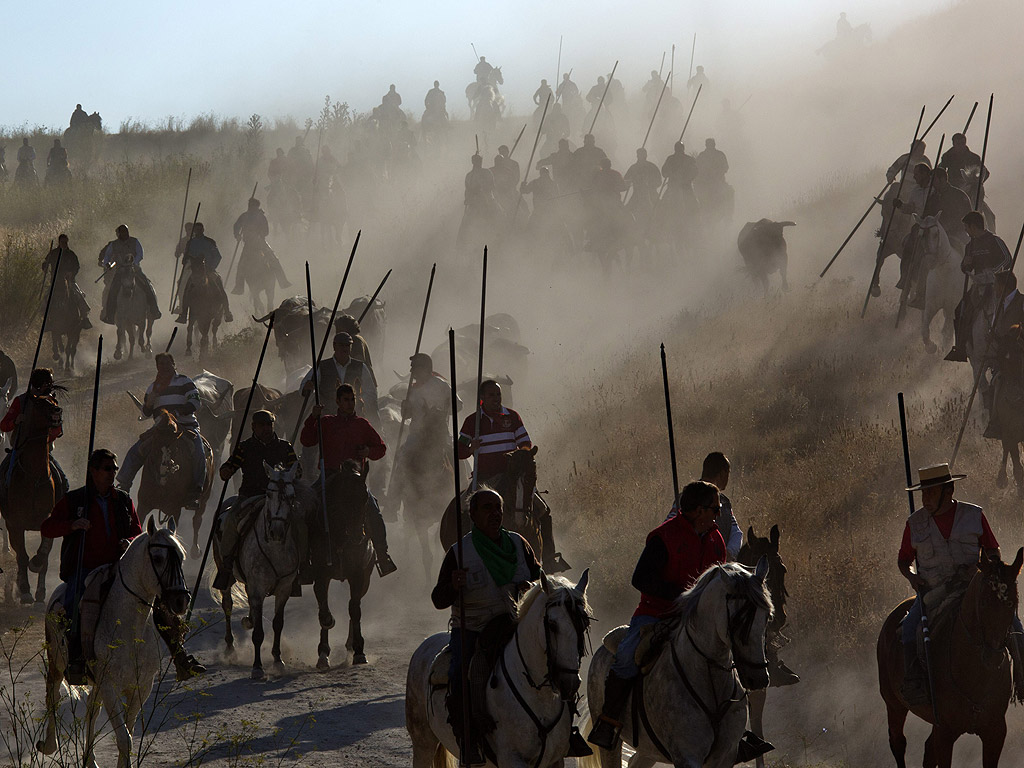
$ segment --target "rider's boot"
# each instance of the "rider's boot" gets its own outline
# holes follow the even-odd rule
[[[388,552],[388,545],[385,524],[379,506],[372,497],[367,500],[366,513],[366,527],[376,554],[376,567],[380,576],[384,577],[396,571],[397,567]]]
[[[571,569],[570,565],[563,559],[561,553],[556,550],[551,516],[549,512],[541,517],[541,534],[543,545],[543,568],[546,573],[555,574]]]
[[[907,704],[911,707],[926,704],[929,700],[927,673],[918,657],[916,642],[903,643],[904,657],[904,677],[900,691]]]
[[[491,665],[487,653],[478,651],[474,654],[469,666],[468,683],[469,687],[472,730],[476,733],[485,734],[492,732],[496,728],[496,723],[486,708],[486,691],[491,672]]]
[[[187,324],[190,308],[188,300],[188,293],[186,291],[181,300],[180,311],[178,316],[175,320],[175,324]]]
[[[475,766],[481,766],[486,764],[478,739],[474,738],[473,730],[471,727],[468,740],[466,738],[466,729],[464,725],[464,718],[461,689],[458,680],[449,681],[449,688],[446,700],[449,716],[448,721],[451,725],[460,749],[460,765]]]
[[[158,598],[154,603],[153,612],[153,620],[157,630],[172,656],[176,671],[176,679],[179,683],[192,677],[206,672],[206,667],[193,656],[185,651],[183,643],[187,627],[181,617],[168,610]]]
[[[275,276],[281,288],[284,289],[291,287],[291,282],[287,280],[281,264],[277,256],[272,252],[274,251],[268,249],[268,255],[270,259]]]
[[[222,281],[219,275],[216,275],[216,285],[218,289],[224,305],[224,322],[233,322],[234,318],[230,310],[230,303]]]
[[[234,556],[227,554],[222,554],[221,561],[214,580],[212,583],[213,588],[222,591],[230,589],[235,582],[233,572]]]
[[[961,301],[956,307],[954,315],[954,345],[950,352],[943,358],[947,361],[964,362],[968,362],[965,340],[966,335],[965,322],[966,309],[965,302]]]
[[[90,309],[86,298],[80,287],[73,285],[73,300],[78,308],[80,319],[80,323],[83,330],[93,328],[89,318]]]
[[[619,732],[622,726],[621,716],[627,698],[632,687],[633,681],[621,678],[613,671],[609,671],[605,684],[603,709],[587,739],[592,744],[606,750],[613,750],[619,738]]]

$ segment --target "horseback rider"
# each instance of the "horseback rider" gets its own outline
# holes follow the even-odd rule
[[[435,80],[431,89],[427,93],[424,99],[425,112],[444,120],[448,120],[448,114],[446,108],[446,96],[444,91],[440,89],[438,80]]]
[[[161,316],[155,291],[149,278],[142,272],[140,264],[143,258],[143,248],[138,239],[131,236],[126,225],[122,224],[115,229],[116,239],[110,242],[100,251],[99,266],[104,268],[104,289],[102,302],[101,321],[108,324],[116,324],[116,303],[120,285],[125,274],[123,270],[115,268],[134,264],[138,274],[142,279],[141,284],[148,303],[150,316],[158,320]]]
[[[502,497],[492,490],[478,490],[470,499],[469,510],[472,528],[462,539],[462,566],[460,570],[457,554],[458,543],[451,545],[444,558],[430,599],[438,610],[451,609],[449,681],[446,699],[448,720],[459,743],[463,765],[485,765],[480,735],[486,732],[489,716],[483,706],[490,665],[484,653],[476,654],[478,645],[486,641],[493,657],[515,627],[515,607],[519,597],[530,587],[529,582],[539,578],[541,570],[535,554],[527,541],[519,534],[502,528]],[[469,703],[463,701],[463,658],[467,659]],[[467,707],[471,716],[468,725],[463,718]],[[466,742],[467,724],[471,738]],[[464,609],[464,624],[460,606]]]
[[[23,137],[23,142],[22,146],[18,148],[17,157],[18,165],[15,180],[24,182],[36,180],[36,173],[34,167],[34,162],[36,155],[34,148],[30,146],[28,137]]]
[[[702,86],[707,88],[709,84],[709,80],[705,73],[704,67],[698,64],[694,75],[688,79],[687,84],[688,92],[695,92]]]
[[[1005,403],[1012,403],[1009,408],[1016,409],[1014,392],[1024,384],[1024,332],[1024,298],[1017,288],[1017,279],[1012,271],[1006,270],[995,275],[995,292],[1002,304],[1002,311],[992,329],[988,350],[993,353],[991,359],[993,373],[992,386],[989,392],[983,393],[983,401],[989,400],[990,419],[983,436],[989,439],[1002,439],[1003,423],[1006,417]]]
[[[352,460],[358,462],[364,478],[369,468],[368,461],[376,461],[384,458],[386,447],[382,439],[370,422],[356,414],[356,391],[352,384],[345,382],[336,385],[336,415],[323,415],[325,409],[322,404],[314,406],[310,415],[305,421],[300,437],[300,443],[307,448],[318,445],[317,419],[320,419],[322,438],[322,458],[325,477],[321,476],[313,484],[314,488],[329,480],[332,475],[340,470],[345,461]],[[366,532],[374,546],[378,571],[382,577],[394,572],[397,568],[389,554],[385,524],[376,498],[368,488],[365,512]]]
[[[556,151],[550,155],[539,160],[536,165],[536,169],[550,168],[554,180],[560,190],[567,191],[572,186],[574,161],[573,160],[574,153],[567,138],[560,138],[558,142]]]
[[[371,374],[373,374],[373,367],[370,350],[367,342],[361,334],[361,328],[358,319],[348,314],[341,314],[335,321],[335,333],[346,332],[352,339],[351,358],[364,362],[370,369]]]
[[[596,145],[594,134],[588,133],[583,138],[583,145],[573,152],[572,174],[576,184],[582,189],[589,189],[592,185],[594,176],[600,171],[602,161],[608,159],[605,151]]]
[[[70,177],[70,168],[68,158],[67,149],[61,145],[61,139],[54,139],[54,143],[48,153],[46,164],[47,169],[46,180],[52,183],[55,181]]]
[[[841,12],[836,23],[836,40],[842,40],[848,38],[853,34],[853,28],[847,17],[846,12]]]
[[[562,80],[556,88],[556,100],[560,100],[567,109],[572,109],[576,107],[580,97],[580,92],[578,86],[571,79],[569,73],[564,73]]]
[[[697,178],[698,168],[696,159],[685,152],[685,147],[682,142],[676,141],[673,152],[664,162],[661,169],[661,173],[667,182],[667,191],[675,195],[684,193],[688,196],[693,196],[693,181]]]
[[[464,188],[464,211],[457,238],[457,244],[461,246],[465,241],[467,232],[476,227],[489,232],[497,223],[502,210],[495,198],[495,181],[491,170],[483,167],[482,156],[477,153],[471,157],[472,167],[465,177]]]
[[[391,109],[395,109],[400,111],[402,100],[400,95],[396,90],[396,84],[391,84],[387,93],[382,98],[382,105]]]
[[[954,326],[955,336],[954,346],[945,359],[951,361],[964,362],[968,360],[966,343],[978,311],[983,311],[991,297],[994,274],[1009,268],[1012,258],[1004,241],[986,228],[983,214],[972,210],[961,219],[970,239],[965,249],[961,269],[967,275],[971,275],[971,287],[964,300],[959,303],[956,309]]]
[[[79,125],[84,124],[88,119],[88,115],[83,108],[81,104],[77,104],[70,118],[69,125],[70,128],[75,128]]]
[[[494,158],[494,163],[491,169],[491,173],[494,181],[494,190],[495,196],[506,215],[511,216],[514,210],[521,176],[520,164],[511,158],[509,147],[503,144],[498,149],[498,153]]]
[[[705,149],[696,156],[696,163],[698,172],[697,179],[699,184],[706,187],[720,186],[726,183],[725,176],[729,169],[729,164],[725,153],[717,149],[715,139],[707,138],[705,144]]]
[[[82,595],[86,576],[97,568],[118,561],[132,539],[142,533],[142,527],[130,496],[113,486],[118,460],[113,452],[100,448],[89,456],[87,484],[70,492],[61,499],[40,526],[40,534],[47,538],[63,538],[61,549],[60,578],[67,585],[63,598],[65,616],[70,617]],[[206,672],[206,668],[186,651],[183,644],[187,626],[182,618],[166,608],[158,598],[153,603],[153,618],[156,629],[172,654],[178,682]],[[69,663],[66,674],[69,683],[78,685],[86,683],[87,661],[92,660],[92,639],[102,602],[82,601],[79,606],[77,627],[71,627],[72,633],[69,639]]]
[[[236,273],[236,281],[232,294],[243,295],[245,282],[249,272],[256,268],[257,254],[261,252],[268,259],[270,268],[282,288],[287,288],[292,285],[286,278],[280,261],[266,239],[269,234],[269,223],[258,198],[249,198],[247,211],[239,216],[233,226],[233,231],[236,241],[242,241],[242,249]]]
[[[683,488],[676,505],[680,513],[655,528],[647,537],[646,544],[632,576],[632,585],[641,593],[640,602],[630,621],[629,630],[619,644],[605,684],[603,709],[587,739],[592,744],[611,751],[616,745],[624,706],[633,684],[640,672],[635,656],[645,628],[657,623],[671,614],[677,597],[691,586],[707,568],[727,561],[726,545],[716,525],[716,519],[720,513],[720,492],[713,484],[696,480]]]
[[[646,149],[640,147],[636,152],[636,161],[624,174],[623,179],[633,190],[628,207],[632,209],[650,210],[658,199],[659,188],[662,182],[662,173],[655,164],[649,161]]]
[[[179,282],[179,286],[184,286],[181,290],[180,313],[175,322],[182,324],[187,323],[190,306],[190,295],[193,282],[193,274],[198,263],[204,262],[209,278],[217,288],[225,308],[225,322],[233,322],[228,298],[219,274],[217,270],[222,258],[216,243],[212,238],[205,236],[204,225],[200,222],[195,222],[190,239],[186,242],[182,257],[182,272]]]
[[[48,270],[52,273],[56,268],[59,257],[60,268],[56,275],[57,281],[69,281],[69,294],[79,313],[82,328],[87,329],[92,327],[89,317],[90,308],[84,293],[76,282],[76,276],[80,269],[80,263],[76,253],[69,248],[69,240],[67,235],[62,233],[58,237],[58,246],[50,251],[44,259],[42,265],[44,277]]]
[[[298,460],[291,443],[277,435],[274,428],[276,417],[271,411],[259,410],[251,416],[252,436],[239,443],[231,456],[219,469],[220,478],[226,482],[240,469],[242,473],[242,479],[238,494],[219,519],[220,535],[220,563],[213,587],[222,591],[230,588],[234,582],[233,568],[239,532],[239,511],[249,499],[265,497],[269,480],[266,467],[289,467]],[[307,550],[308,542],[308,531],[305,520],[297,516],[290,520],[298,551],[301,559]]]
[[[598,76],[596,84],[589,90],[586,96],[586,101],[591,105],[591,109],[596,109],[605,93],[606,87],[604,76]],[[606,100],[610,106],[612,98],[609,96]]]
[[[918,139],[913,142],[908,164],[908,153],[904,153],[897,158],[889,167],[886,172],[886,177],[887,181],[890,185],[896,182],[897,178],[904,172],[904,168],[913,168],[919,163],[924,163],[931,169],[931,162],[925,154],[926,148],[926,143],[922,140]]]
[[[196,509],[200,501],[206,479],[206,454],[196,414],[201,404],[200,394],[192,379],[176,371],[174,357],[168,353],[159,353],[154,356],[157,372],[155,380],[147,389],[144,397],[142,414],[157,421],[164,410],[171,415],[178,427],[185,430],[192,453],[192,485],[186,497],[185,508]],[[145,432],[129,450],[117,478],[118,487],[129,492],[135,476],[144,465],[145,459],[155,443],[157,425]]]
[[[0,432],[11,433],[10,442],[12,447],[0,464],[0,503],[6,503],[13,462],[22,443],[20,425],[24,422],[26,409],[32,396],[56,398],[58,392],[66,391],[63,386],[55,384],[52,370],[48,368],[36,368],[30,375],[28,391],[14,398],[0,423]],[[61,424],[49,428],[48,439],[51,472],[56,474],[58,481],[57,496],[67,493],[69,486],[65,473],[53,453],[53,443],[64,434]]]
[[[317,383],[322,393],[334,392],[340,384],[345,383],[350,385],[356,393],[356,415],[366,419],[375,429],[380,427],[377,386],[372,370],[366,362],[352,356],[353,340],[349,333],[343,331],[335,333],[333,340],[333,356],[320,362],[317,372]],[[314,390],[311,369],[302,380],[300,387],[303,396],[308,397]],[[329,415],[336,413],[336,408],[327,404],[324,408]]]
[[[519,413],[502,405],[502,393],[500,385],[495,380],[486,380],[481,384],[478,397],[479,403],[479,437],[475,437],[477,412],[467,415],[460,430],[458,450],[460,460],[475,457],[473,472],[477,487],[492,485],[506,470],[509,462],[508,453],[517,450],[529,450],[534,446]],[[545,570],[549,573],[556,573],[566,568],[554,540],[550,510],[534,488],[534,511],[538,513],[545,550],[542,554]]]
[[[896,198],[892,200],[893,212],[920,218],[925,215],[925,211],[928,204],[932,186],[932,170],[926,163],[917,163],[912,170],[913,184],[906,201]],[[920,235],[920,225],[915,221],[900,246],[899,252],[900,264],[900,277],[895,288],[902,289],[908,277],[917,277],[912,274],[917,268],[911,263]],[[872,293],[880,290],[876,272],[876,279],[872,286]]]
[[[413,451],[416,445],[429,436],[429,429],[441,415],[450,415],[451,405],[451,385],[439,374],[433,370],[433,362],[431,356],[421,352],[413,355],[410,359],[410,382],[408,398],[402,403],[401,411],[402,419],[410,421],[409,436],[401,451]],[[456,396],[461,411],[461,399]],[[445,432],[451,431],[446,427]]]
[[[917,595],[901,626],[904,651],[904,678],[900,693],[911,707],[928,702],[928,671],[919,661],[917,649],[917,630],[922,618],[924,598],[933,590],[944,597],[964,587],[977,568],[980,557],[999,557],[999,545],[980,506],[954,499],[955,481],[966,478],[965,474],[951,474],[947,463],[919,469],[919,483],[905,490],[922,492],[922,505],[906,522],[898,557],[898,567]],[[1007,640],[1013,660],[1014,684],[1019,697],[1024,691],[1024,655],[1024,629],[1015,614],[1011,636]]]
[[[474,68],[474,74],[478,83],[484,83],[488,82],[495,68],[491,64],[487,62],[485,56],[480,56],[479,61]]]
[[[981,157],[969,149],[965,134],[957,133],[952,136],[952,147],[943,154],[939,163],[939,167],[946,168],[949,175],[949,180],[952,185],[972,195],[976,192],[976,182],[971,180],[968,173],[972,169],[977,169],[983,173],[983,183],[987,180],[990,174],[987,168],[981,170],[982,164]]]
[[[651,70],[651,77],[644,85],[642,89],[648,108],[653,108],[660,96],[664,86],[664,82],[657,70]]]
[[[549,98],[553,96],[553,92],[546,79],[542,79],[540,85],[533,95],[533,101],[536,106],[542,108]]]
[[[965,192],[950,183],[947,169],[939,165],[932,172],[932,190],[924,210],[925,215],[937,216],[948,238],[958,253],[963,254],[969,239],[963,223],[963,217],[973,210],[971,200]]]

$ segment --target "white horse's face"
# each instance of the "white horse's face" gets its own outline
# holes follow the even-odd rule
[[[283,543],[287,537],[289,525],[289,516],[297,501],[294,484],[298,468],[298,463],[293,464],[289,469],[278,467],[271,468],[265,461],[264,466],[269,480],[267,488],[265,509],[266,521],[266,535],[269,542]]]
[[[770,682],[766,654],[765,635],[770,616],[769,606],[752,597],[745,585],[742,591],[727,595],[726,641],[729,645],[741,684],[748,690],[757,690],[766,688]],[[768,571],[768,560],[762,556],[751,579],[756,582],[755,586],[762,590]]]
[[[183,563],[185,556],[185,549],[175,534],[173,521],[166,527],[157,529],[151,516],[147,524],[147,551],[157,582],[157,594],[170,611],[178,615],[184,614],[190,602],[190,596],[183,572]]]
[[[585,651],[585,637],[590,619],[586,607],[585,592],[589,577],[589,571],[585,571],[578,584],[574,586],[558,585],[541,575],[546,596],[544,630],[548,662],[548,675],[551,683],[564,701],[574,700],[581,686],[580,671],[581,661]]]

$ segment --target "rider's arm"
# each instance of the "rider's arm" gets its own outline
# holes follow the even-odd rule
[[[909,521],[905,527],[898,556],[898,567],[901,573],[910,583],[913,588],[918,589],[924,586],[923,580],[918,574],[913,571],[911,567],[916,562],[916,551],[912,544]]]
[[[241,468],[243,464],[246,445],[247,440],[239,442],[231,456],[223,463],[219,470],[223,480],[226,469],[229,473],[229,477]]]
[[[454,546],[447,551],[441,566],[436,584],[431,593],[431,599],[435,607],[440,611],[449,608],[455,603],[458,594],[452,584],[452,574],[457,568],[457,562]]]
[[[527,566],[529,573],[529,579],[533,581],[540,578],[541,566],[534,551],[529,542],[521,536]]]
[[[130,496],[128,499],[130,522],[128,532],[127,539],[130,540],[143,533],[143,529],[138,515]]]
[[[379,434],[368,421],[364,421],[364,433],[363,444],[369,449],[368,458],[375,461],[383,458],[386,452],[386,446],[383,440]]]
[[[21,411],[21,397],[15,397],[2,420],[0,420],[0,431],[5,432],[11,432],[15,427]]]
[[[631,582],[633,587],[644,594],[669,600],[673,600],[682,592],[676,585],[668,583],[661,577],[661,573],[668,562],[669,554],[663,540],[657,536],[652,536],[648,541],[634,571]]]
[[[136,237],[134,245],[134,263],[136,264],[140,263],[143,259],[143,249],[140,241]]]
[[[52,539],[59,538],[70,535],[72,531],[71,526],[72,521],[68,504],[68,498],[65,494],[52,510],[50,514],[40,525],[40,533],[43,537]]]

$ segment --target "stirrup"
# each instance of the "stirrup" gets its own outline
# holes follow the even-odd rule
[[[749,730],[745,731],[739,742],[736,759],[734,764],[739,764],[752,761],[770,751],[774,750],[775,747]]]
[[[968,358],[966,352],[954,345],[954,346],[944,358],[945,361],[962,362],[967,362]]]
[[[378,555],[375,564],[380,577],[384,577],[398,570],[397,566],[387,552]]]

